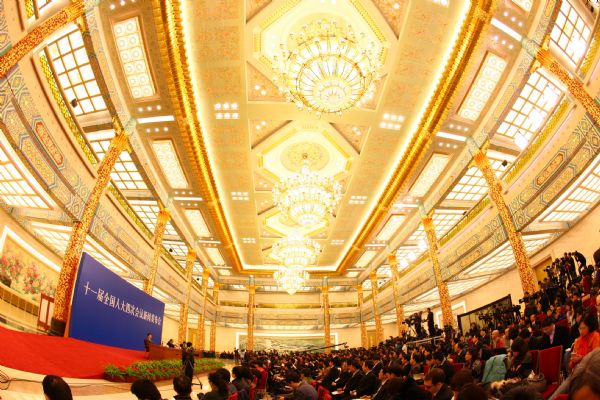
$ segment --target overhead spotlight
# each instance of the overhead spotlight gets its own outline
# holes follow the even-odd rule
[[[507,160],[503,160],[501,164],[503,167],[507,167],[508,163],[508,162]]]
[[[174,249],[173,251],[173,248],[169,248],[169,252],[172,253],[173,253]]]
[[[79,99],[75,98],[71,100],[70,103],[73,108],[76,108],[78,105],[78,100]]]
[[[467,211],[465,211],[467,210],[463,211],[462,215],[465,216],[467,215]]]

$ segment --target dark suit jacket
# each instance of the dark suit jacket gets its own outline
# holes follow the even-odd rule
[[[374,366],[372,370],[376,377],[377,376],[378,376],[380,371],[383,369],[383,363],[382,361],[378,361]]]
[[[453,365],[450,361],[446,360],[444,360],[440,366],[440,367],[444,372],[446,378],[445,381],[446,384],[449,385],[455,373],[455,370]]]
[[[344,393],[347,397],[351,391],[357,390],[358,387],[361,381],[364,374],[361,370],[357,370],[350,378],[347,382],[344,388]]]
[[[356,397],[362,397],[366,395],[370,395],[374,394],[377,389],[379,385],[379,381],[377,377],[373,372],[374,371],[370,371],[362,377],[356,390]]]
[[[394,396],[394,400],[430,400],[430,393],[424,390],[415,382],[413,378],[407,377],[405,381],[399,394]]]
[[[329,370],[328,374],[324,377],[322,381],[322,385],[326,387],[330,386],[332,382],[333,382],[339,377],[340,373],[340,368],[335,366]]]
[[[389,380],[387,380],[381,384],[375,393],[372,397],[371,400],[387,400],[389,396],[387,388],[389,385]]]
[[[447,386],[444,384],[433,398],[432,400],[452,400],[452,399],[454,395],[453,391]]]
[[[557,346],[563,346],[563,351],[571,346],[570,333],[566,327],[560,326],[555,325],[555,330],[553,340],[551,343],[549,335],[544,334],[542,340],[542,344],[541,348],[546,349]]]
[[[352,375],[349,371],[344,371],[340,373],[339,377],[333,382],[336,384],[334,388],[337,389],[342,389],[346,384]]]

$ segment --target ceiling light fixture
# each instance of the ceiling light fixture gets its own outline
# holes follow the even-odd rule
[[[324,113],[339,113],[355,106],[360,107],[364,101],[370,100],[373,96],[376,82],[380,77],[378,72],[382,66],[381,60],[382,48],[373,42],[368,42],[364,33],[356,34],[351,25],[343,26],[336,21],[321,19],[303,26],[299,32],[293,32],[289,34],[290,46],[281,43],[281,55],[274,55],[273,62],[276,84],[289,102],[293,102],[300,109],[309,109],[320,115]]]
[[[341,185],[330,177],[324,177],[310,170],[310,162],[306,153],[304,156],[300,172],[288,178],[284,178],[278,183],[274,187],[272,192],[274,201],[282,213],[289,216],[293,221],[304,227],[317,225],[324,219],[326,214],[332,215],[341,198]]]
[[[310,265],[314,264],[321,249],[319,244],[314,240],[298,234],[293,234],[289,236],[281,239],[274,244],[271,250],[271,257],[286,267],[294,269],[304,269]]]

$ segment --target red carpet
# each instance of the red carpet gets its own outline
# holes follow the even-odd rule
[[[0,327],[0,365],[24,371],[46,375],[51,374],[63,377],[82,378],[102,378],[104,367],[108,364],[113,364],[119,366],[124,366],[136,361],[148,359],[145,352],[130,350],[95,344],[75,339],[49,336],[20,332]]]

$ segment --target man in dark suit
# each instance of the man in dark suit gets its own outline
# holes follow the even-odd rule
[[[432,396],[432,400],[451,400],[454,395],[453,391],[445,384],[445,376],[443,370],[439,368],[432,368],[427,374],[424,379],[424,386],[426,390],[430,392]]]
[[[342,391],[344,387],[352,375],[352,372],[350,372],[350,368],[349,361],[344,360],[342,363],[340,373],[337,379],[334,380],[328,388],[332,392],[338,390]]]
[[[374,360],[365,360],[362,366],[362,371],[364,374],[361,379],[356,390],[350,393],[353,398],[360,398],[364,396],[370,396],[374,394],[377,389],[379,385],[379,381],[377,375],[372,371],[374,364]]]
[[[563,351],[571,346],[570,336],[570,332],[566,327],[560,326],[555,325],[549,317],[542,322],[542,330],[544,333],[542,339],[541,345],[541,349],[546,349],[557,346],[562,346]]]
[[[327,374],[321,382],[321,385],[327,388],[329,388],[334,381],[339,378],[340,372],[340,362],[339,358],[335,357],[329,361],[329,366],[330,368]]]
[[[349,368],[351,375],[342,390],[344,392],[333,397],[340,398],[351,398],[351,392],[356,391],[364,374],[362,373],[361,366],[360,362],[357,360],[353,360],[350,365]]]
[[[427,308],[427,320],[428,330],[429,336],[435,336],[434,323],[434,315],[430,308]]]
[[[153,337],[151,333],[149,332],[144,340],[144,345],[146,353],[147,352],[149,352],[150,348],[150,344],[152,344],[152,339]]]
[[[387,400],[389,396],[388,391],[389,380],[390,376],[389,371],[389,367],[383,367],[379,372],[378,377],[380,384],[378,388],[375,393],[371,396],[371,400]]]

